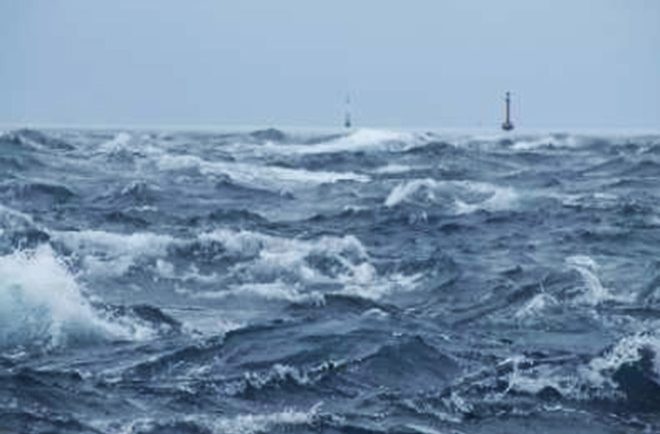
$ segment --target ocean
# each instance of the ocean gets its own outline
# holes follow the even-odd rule
[[[660,134],[488,134],[363,129],[323,132],[268,129],[251,131],[189,131],[22,129],[0,134],[0,433],[208,434],[213,433],[660,433]]]

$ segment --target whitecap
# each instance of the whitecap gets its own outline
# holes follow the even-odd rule
[[[229,434],[250,434],[274,432],[276,428],[284,426],[298,426],[311,424],[316,418],[322,403],[318,403],[307,411],[287,409],[279,412],[263,414],[246,414],[228,418],[218,418],[210,422],[213,432]]]
[[[277,191],[278,192],[288,189],[304,188],[310,185],[317,185],[342,181],[351,181],[363,183],[370,181],[369,176],[350,172],[313,171],[265,165],[257,165],[237,162],[209,161],[193,155],[161,155],[157,162],[160,169],[173,171],[180,170],[197,170],[202,176],[228,176],[233,182],[246,187]]]
[[[125,320],[112,321],[92,306],[73,276],[49,246],[42,246],[32,252],[16,252],[10,255],[0,256],[0,347],[31,347],[50,348],[75,343],[83,343],[117,339],[123,340],[144,339],[151,336],[151,330],[145,327]]]
[[[599,267],[595,260],[588,256],[584,255],[576,255],[566,258],[566,264],[572,269],[578,272],[584,281],[584,290],[580,296],[576,298],[576,302],[592,305],[596,305],[604,301],[618,299],[610,291],[603,286],[597,275],[597,271]]]
[[[117,132],[112,139],[102,143],[98,147],[98,149],[106,153],[114,153],[128,150],[128,147],[133,138],[130,133],[124,132]]]
[[[398,184],[390,192],[385,200],[384,205],[388,207],[393,207],[407,202],[442,205],[448,206],[458,215],[471,213],[479,210],[496,211],[511,209],[515,207],[519,200],[519,194],[511,187],[499,186],[491,183],[467,181],[439,181],[429,178],[406,181]]]
[[[121,234],[95,230],[84,230],[82,231],[51,231],[52,240],[62,243],[82,257],[86,270],[95,275],[118,276],[123,275],[134,265],[139,258],[152,257],[159,257],[166,254],[168,246],[176,241],[172,236],[145,232],[146,233]]]
[[[313,154],[367,151],[402,152],[420,146],[428,142],[429,138],[427,134],[410,133],[397,131],[364,128],[356,130],[348,134],[337,137],[331,140],[311,145],[291,144],[279,144],[269,143],[267,150],[274,153],[281,153],[289,155],[294,154]]]
[[[199,235],[199,240],[218,242],[222,244],[228,254],[242,260],[226,271],[238,281],[221,291],[210,293],[199,293],[203,297],[224,297],[240,294],[295,302],[306,301],[320,302],[323,294],[307,289],[311,287],[325,287],[330,292],[355,295],[365,298],[377,299],[396,291],[412,290],[421,274],[410,275],[396,274],[381,276],[373,265],[366,249],[356,236],[348,235],[338,237],[326,236],[308,240],[283,238],[245,230],[239,231],[224,229],[217,230]]]
[[[660,338],[655,332],[643,331],[622,338],[609,350],[604,354],[591,360],[589,364],[581,369],[582,376],[592,384],[598,387],[617,387],[613,381],[612,375],[615,371],[625,364],[640,361],[642,356],[641,350],[645,348],[650,349],[654,355],[654,371],[656,376],[660,379]]]

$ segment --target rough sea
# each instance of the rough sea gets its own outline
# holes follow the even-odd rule
[[[206,132],[74,130],[10,130],[0,134],[0,433],[212,434],[303,433],[660,433],[660,136],[615,134],[482,134],[385,131],[317,132],[267,130]]]

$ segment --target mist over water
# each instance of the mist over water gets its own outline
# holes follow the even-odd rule
[[[81,130],[11,130],[0,136],[0,431],[32,433],[454,433],[567,432],[657,432],[660,425],[660,135],[551,134],[497,135],[369,130],[316,133],[269,129],[249,132],[184,132]]]

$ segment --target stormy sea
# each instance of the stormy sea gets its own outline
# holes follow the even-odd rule
[[[622,134],[482,134],[370,130],[336,131],[206,131],[7,130],[0,134],[0,433],[210,434],[215,433],[601,433],[660,432],[660,135]]]

